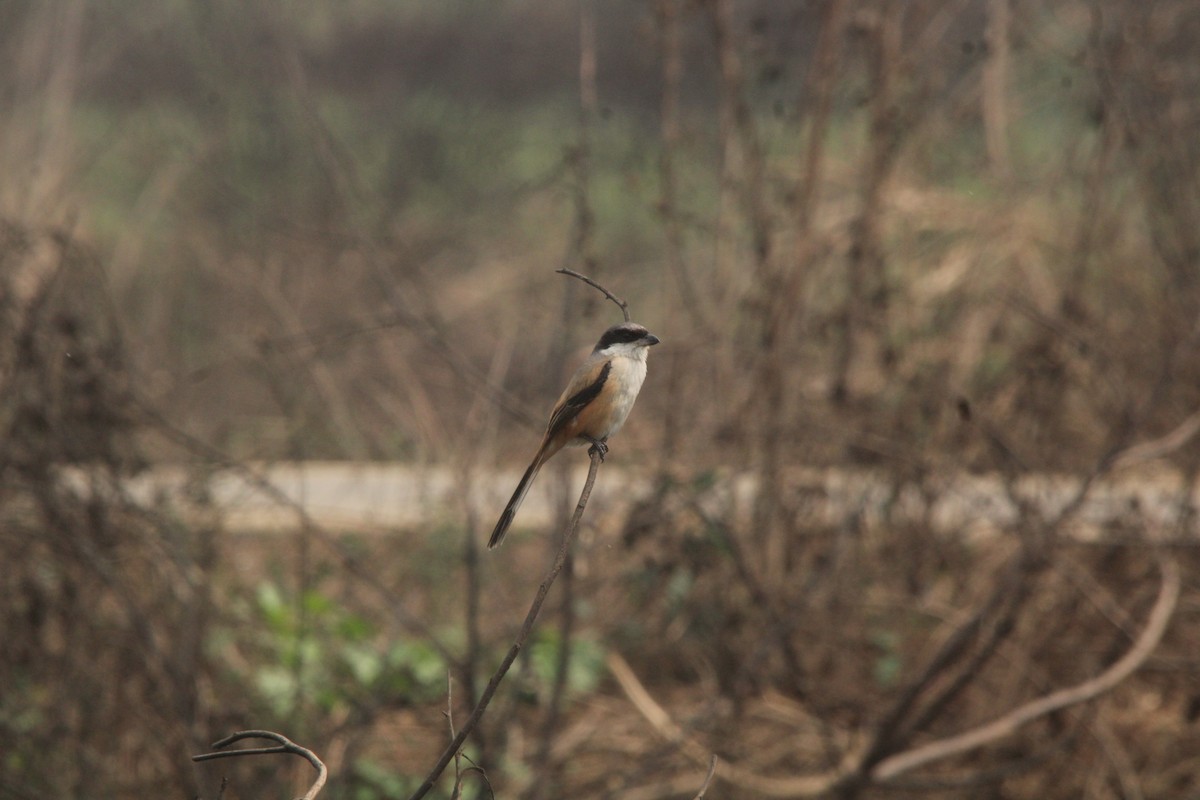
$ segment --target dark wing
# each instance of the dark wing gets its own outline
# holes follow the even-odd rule
[[[562,429],[578,416],[583,409],[599,396],[609,376],[611,369],[611,361],[605,361],[594,380],[587,385],[570,396],[556,409],[549,422],[546,436],[547,440],[553,439]]]

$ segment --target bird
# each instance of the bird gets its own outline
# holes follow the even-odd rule
[[[602,459],[608,453],[607,440],[621,428],[634,404],[646,376],[648,348],[660,343],[660,339],[640,324],[627,321],[608,328],[601,336],[590,354],[576,371],[556,403],[537,451],[495,526],[488,544],[488,550],[496,548],[502,541],[541,467],[564,446],[589,444],[596,449]]]

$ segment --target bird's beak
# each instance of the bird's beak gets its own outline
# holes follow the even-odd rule
[[[656,336],[652,334],[648,334],[645,338],[647,346],[652,346],[660,343],[660,339]]]

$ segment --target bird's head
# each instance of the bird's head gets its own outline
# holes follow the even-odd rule
[[[629,355],[640,354],[644,356],[646,348],[660,343],[659,338],[650,332],[642,325],[631,322],[623,322],[607,329],[602,335],[594,348],[593,352],[604,352],[608,354],[624,354]]]

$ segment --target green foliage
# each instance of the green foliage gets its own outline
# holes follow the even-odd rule
[[[339,605],[333,598],[311,589],[297,598],[288,596],[278,584],[267,581],[259,585],[256,596],[256,612],[269,635],[258,642],[265,651],[261,664],[255,669],[253,684],[275,714],[284,719],[312,701],[325,714],[362,703],[377,703],[393,700],[407,704],[435,700],[444,693],[448,666],[432,644],[416,640],[399,640],[388,646],[380,645],[374,624],[366,618]]]
[[[373,758],[359,758],[354,761],[349,770],[348,781],[351,788],[347,796],[351,800],[391,800],[410,796],[422,782],[423,777],[405,775]],[[453,782],[449,775],[453,773],[453,765],[447,771],[448,775],[439,785],[434,787],[426,796],[434,800],[444,800],[455,796],[453,788]],[[464,762],[464,784],[471,780],[470,773],[465,773],[468,763]]]
[[[577,635],[571,638],[565,688],[568,697],[588,694],[594,691],[605,673],[605,651],[603,645],[592,636]],[[548,627],[538,631],[529,647],[530,657],[536,692],[540,701],[545,701],[556,677],[562,645],[560,631],[556,628]]]
[[[401,775],[371,759],[363,758],[354,761],[352,778],[355,785],[352,796],[352,800],[380,800],[384,798],[396,798],[408,796],[418,784],[418,780]]]
[[[887,688],[895,686],[902,674],[903,668],[903,660],[899,651],[901,640],[900,635],[894,631],[878,630],[871,635],[871,642],[877,649],[879,653],[874,663],[873,672],[874,679],[880,687]]]

